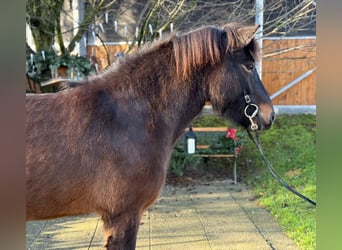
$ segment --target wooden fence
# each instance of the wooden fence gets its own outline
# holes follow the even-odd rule
[[[264,39],[263,44],[262,79],[264,84],[270,95],[271,95],[308,71],[316,67],[316,38],[299,38],[287,38],[285,39]],[[316,70],[314,72],[304,79],[299,82],[295,85],[273,99],[273,104],[280,105],[316,105]]]
[[[262,66],[262,80],[270,96],[306,72],[316,67],[316,38],[267,38],[263,42],[263,49],[262,53],[263,57]],[[316,105],[316,70],[313,73],[295,85],[273,99],[273,104],[278,105]],[[87,46],[87,55],[96,57],[100,71],[108,65],[107,55],[106,48],[111,62],[114,62],[118,52],[125,52],[128,45],[124,43],[122,44],[107,45],[105,50],[104,46]]]

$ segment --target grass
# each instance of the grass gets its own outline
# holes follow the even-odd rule
[[[263,150],[266,156],[276,170],[288,184],[311,199],[316,201],[316,117],[313,115],[280,115],[271,129],[260,133],[260,138]],[[270,174],[262,162],[257,150],[249,139],[241,152],[238,160],[239,164],[239,174],[241,179],[254,190],[258,203],[270,212],[290,237],[296,242],[300,249],[309,250],[316,248],[316,208],[296,196],[280,185]],[[209,126],[214,126],[216,120],[220,126],[227,125],[217,118],[210,117],[208,118],[200,118],[211,122],[197,121],[196,126],[205,124]]]

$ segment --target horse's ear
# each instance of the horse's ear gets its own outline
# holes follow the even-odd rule
[[[227,50],[228,44],[228,36],[226,31],[224,30],[220,30],[219,37],[219,49],[222,56]]]
[[[244,26],[237,29],[236,31],[239,41],[242,46],[246,46],[250,43],[254,36],[257,30],[260,26],[258,23],[257,25],[251,26]]]

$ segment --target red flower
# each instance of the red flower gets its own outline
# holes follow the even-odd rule
[[[234,141],[238,140],[237,139],[236,135],[237,129],[233,128],[229,128],[227,131],[226,136],[226,138],[230,138]]]

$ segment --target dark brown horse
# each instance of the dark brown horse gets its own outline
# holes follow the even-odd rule
[[[96,212],[101,216],[104,224],[106,245],[107,249],[134,249],[140,220],[143,213],[157,198],[164,183],[167,169],[174,143],[195,116],[200,112],[206,101],[210,101],[218,113],[245,127],[249,127],[253,121],[260,129],[270,128],[274,117],[273,109],[270,99],[261,82],[254,66],[258,53],[257,43],[253,37],[258,26],[247,27],[236,24],[229,24],[221,28],[206,27],[181,35],[171,35],[167,38],[151,43],[102,74],[86,80],[79,86],[53,94],[27,94],[26,136],[27,220],[45,219]],[[259,110],[246,111],[256,113],[255,117],[247,118],[243,110],[250,104]]]

